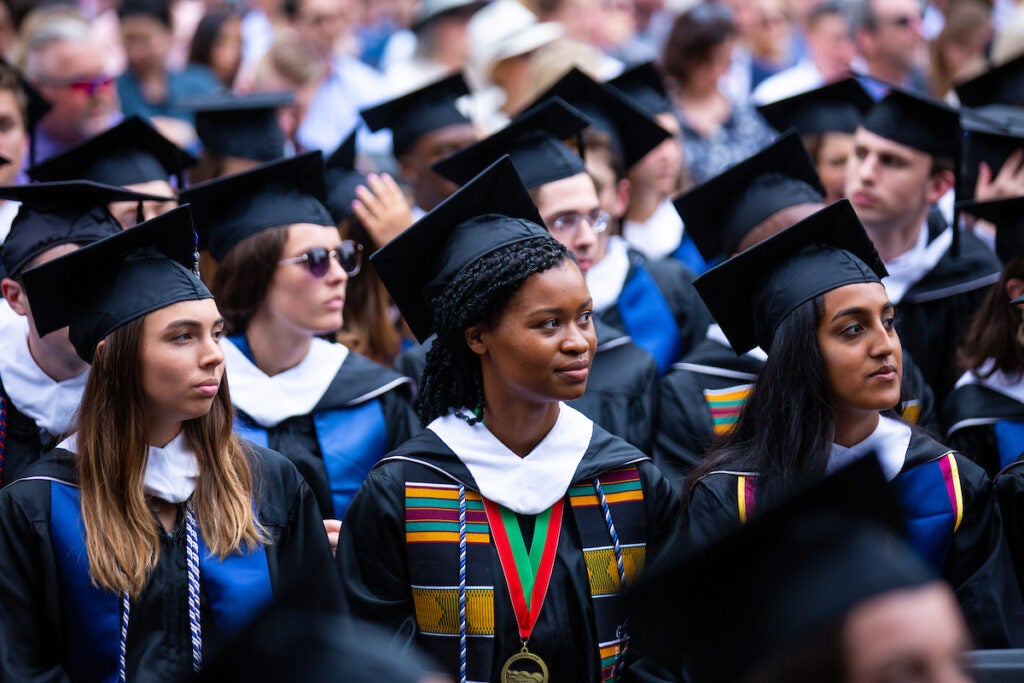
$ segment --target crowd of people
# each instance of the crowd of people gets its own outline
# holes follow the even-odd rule
[[[604,681],[780,683],[972,680],[968,650],[1002,650],[1024,676],[1024,537],[1024,3],[1000,0],[194,0],[0,0],[0,681]]]

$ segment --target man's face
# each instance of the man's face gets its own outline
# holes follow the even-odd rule
[[[52,44],[40,58],[40,72],[35,79],[39,90],[53,107],[40,122],[40,126],[50,135],[65,143],[75,143],[100,132],[107,127],[111,115],[118,107],[116,91],[112,80],[104,74],[103,57],[97,46],[89,41],[63,41]]]
[[[560,231],[555,228],[555,221],[561,217],[574,216],[587,216],[600,208],[593,180],[585,172],[539,186],[534,192],[535,203],[543,220],[553,237],[574,253],[584,274],[605,257],[607,243],[607,233],[595,233],[592,226],[588,220],[579,220],[577,229],[573,231]]]
[[[349,0],[300,0],[295,26],[304,41],[324,57],[333,54],[335,46],[351,25]]]
[[[443,127],[422,135],[413,145],[409,152],[403,155],[399,161],[401,173],[404,179],[412,185],[416,204],[425,211],[431,210],[439,203],[456,191],[457,185],[432,171],[429,167],[437,161],[476,142],[477,138],[476,131],[470,123],[461,123]]]
[[[898,228],[907,226],[910,222],[923,220],[929,206],[941,197],[941,191],[931,174],[932,156],[860,128],[855,132],[853,151],[848,157],[845,186],[846,194],[863,224],[870,229]]]
[[[25,123],[14,93],[7,90],[0,90],[0,156],[11,162],[0,167],[0,184],[6,185],[14,183],[14,179],[22,165],[23,159],[28,150],[28,138]]]
[[[806,39],[810,55],[815,65],[823,75],[827,83],[849,75],[851,63],[855,56],[855,47],[849,33],[849,24],[841,14],[829,14],[821,17],[807,30]]]
[[[923,40],[921,29],[921,10],[916,0],[874,0],[873,5],[876,15],[877,23],[868,40],[868,57],[878,59],[907,70],[912,67]]]

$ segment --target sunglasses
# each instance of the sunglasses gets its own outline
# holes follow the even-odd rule
[[[54,87],[65,87],[88,96],[93,96],[98,92],[111,86],[115,80],[111,77],[106,75],[101,75],[91,79],[78,79],[67,81],[56,81],[45,84]]]
[[[351,240],[343,240],[336,249],[329,250],[323,247],[315,247],[298,256],[278,261],[278,265],[284,265],[298,263],[304,264],[310,273],[316,278],[322,278],[326,276],[330,268],[330,259],[335,258],[346,274],[351,277],[356,275],[361,271],[361,266],[363,246]]]

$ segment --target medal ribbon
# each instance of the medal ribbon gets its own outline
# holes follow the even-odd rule
[[[513,605],[520,636],[524,643],[529,639],[544,602],[549,584],[560,534],[564,501],[560,500],[547,510],[537,516],[531,547],[527,553],[523,536],[515,513],[487,499],[483,499],[488,522]]]

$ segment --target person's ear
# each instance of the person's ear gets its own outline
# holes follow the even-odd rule
[[[487,354],[486,331],[485,325],[477,324],[467,328],[464,333],[464,337],[467,345],[473,353],[482,356]]]
[[[1006,283],[1006,292],[1009,300],[1013,300],[1023,295],[1024,295],[1024,280],[1017,278],[1009,278]]]
[[[4,298],[12,310],[19,315],[26,316],[29,314],[28,302],[23,287],[16,281],[10,278],[3,278],[0,282],[0,289]]]
[[[93,365],[104,357],[105,351],[106,339],[100,341],[97,345],[94,355],[93,360]]]

